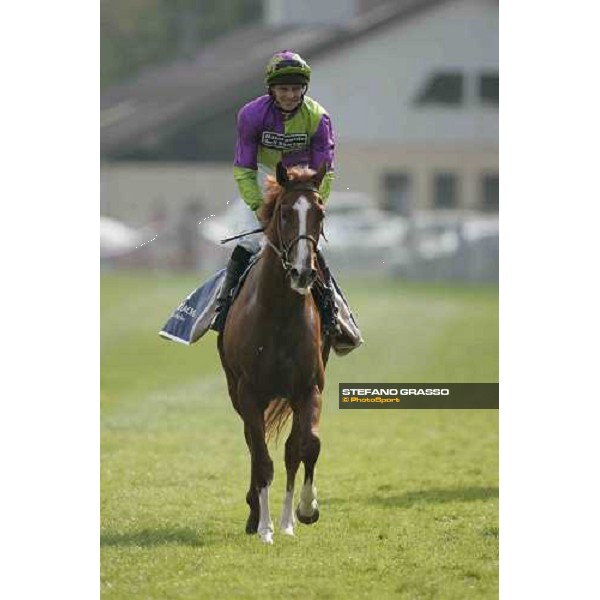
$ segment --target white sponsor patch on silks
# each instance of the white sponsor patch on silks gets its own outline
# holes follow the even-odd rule
[[[308,135],[300,133],[286,134],[268,131],[263,131],[261,138],[261,144],[266,147],[281,150],[296,150],[305,149],[308,144]]]
[[[262,541],[267,544],[273,544],[273,532],[274,530],[269,511],[269,487],[265,485],[259,492],[259,501],[260,515],[258,527],[258,533]]]
[[[310,208],[310,203],[304,195],[301,195],[294,204],[293,209],[298,212],[299,224],[299,236],[304,236],[307,232],[307,215]],[[295,262],[293,266],[300,272],[310,256],[308,239],[299,239]]]

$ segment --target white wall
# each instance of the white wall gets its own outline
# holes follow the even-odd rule
[[[182,256],[184,252],[184,236],[193,236],[194,229],[204,218],[221,213],[227,206],[227,202],[238,196],[231,164],[120,163],[101,164],[101,214],[118,219],[136,228],[145,228],[151,243],[123,258],[121,264],[131,267],[157,268],[168,269],[191,268],[182,264]],[[231,247],[219,247],[198,238],[196,242],[196,269],[212,269],[225,264],[231,251]],[[199,205],[197,211],[191,214],[188,207],[192,203]]]
[[[123,220],[132,225],[145,225],[162,207],[169,213],[177,213],[190,202],[197,202],[201,204],[203,214],[210,215],[225,208],[227,201],[237,197],[237,190],[233,176],[232,165],[225,163],[210,164],[206,163],[103,163],[101,167],[101,213],[105,215]]]
[[[357,12],[358,8],[357,4],[358,0],[265,0],[265,21],[268,25],[285,27],[296,24],[309,24],[340,23],[353,17]]]
[[[457,175],[459,182],[459,209],[480,210],[480,178],[485,173],[498,173],[498,149],[496,144],[455,144],[450,147],[442,145],[424,144],[409,144],[401,146],[390,143],[360,143],[350,141],[340,145],[336,155],[336,178],[334,189],[343,191],[347,189],[364,192],[381,203],[384,197],[383,176],[387,173],[401,172],[409,174],[411,178],[411,203],[414,210],[432,209],[433,189],[433,177],[436,172],[448,171]]]
[[[469,142],[486,143],[498,141],[498,108],[477,105],[474,101],[457,108],[418,107],[412,102],[430,75],[439,70],[457,69],[474,76],[482,70],[498,70],[498,3],[494,0],[456,0],[431,9],[360,41],[312,62],[313,74],[310,93],[330,111],[339,142],[349,141],[388,141],[400,144],[411,143]]]

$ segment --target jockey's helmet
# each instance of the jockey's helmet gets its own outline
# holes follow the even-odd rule
[[[298,54],[289,50],[285,50],[275,54],[268,63],[265,72],[265,83],[267,87],[278,84],[287,85],[301,84],[302,85],[308,85],[310,81],[311,69],[307,62]]]

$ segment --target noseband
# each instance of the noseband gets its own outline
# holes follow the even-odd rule
[[[287,245],[283,240],[281,232],[282,223],[281,220],[281,203],[277,208],[277,233],[279,241],[279,248],[274,244],[266,236],[266,240],[268,244],[280,258],[283,269],[287,276],[293,267],[290,261],[290,253],[293,248],[300,240],[305,239],[311,243],[315,252],[316,252],[318,244],[318,238],[316,239],[312,236],[303,234],[299,235],[294,238]],[[288,181],[284,188],[285,192],[294,191],[304,191],[313,193],[320,199],[319,189],[310,182],[302,182]]]

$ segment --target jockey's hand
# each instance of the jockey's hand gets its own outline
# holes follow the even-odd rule
[[[268,219],[265,218],[265,212],[266,211],[262,210],[264,205],[261,205],[256,211],[255,209],[255,214],[259,222],[262,227],[266,227],[268,224]]]

